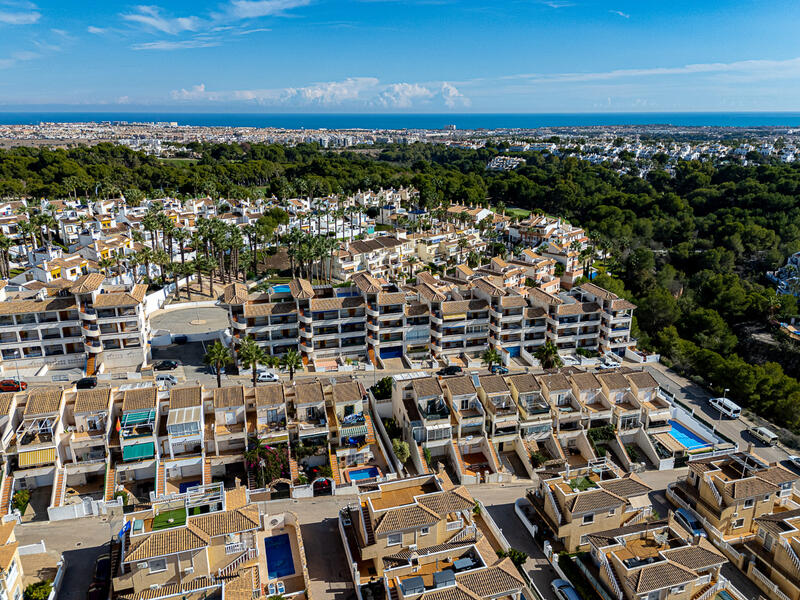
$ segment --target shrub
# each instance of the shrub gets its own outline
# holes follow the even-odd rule
[[[119,498],[123,499],[122,500],[123,506],[127,506],[129,499],[128,493],[125,491],[118,491],[114,493],[114,499]]]
[[[371,389],[376,400],[386,400],[391,398],[393,379],[387,376],[378,381]]]
[[[23,596],[24,600],[46,600],[49,596],[52,590],[52,584],[48,579],[30,584],[25,588]]]
[[[430,451],[428,448],[423,448],[423,453],[426,463],[429,468],[431,467],[432,459]]]
[[[520,570],[528,557],[528,554],[522,551],[512,548],[507,551],[501,550],[496,551],[499,558],[503,558],[507,557],[511,559],[512,563]]]
[[[392,448],[394,453],[396,457],[402,464],[406,463],[410,456],[410,451],[408,443],[397,438],[393,438],[392,441]]]
[[[631,460],[638,463],[639,454],[638,450],[631,444],[627,444],[625,447],[627,453]]]
[[[544,454],[538,451],[530,453],[530,459],[531,463],[534,468],[538,467],[546,462],[547,458]]]
[[[30,501],[30,490],[20,490],[16,492],[15,491],[12,502],[14,508],[18,510],[23,515]]]

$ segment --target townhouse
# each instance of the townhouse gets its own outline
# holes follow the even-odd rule
[[[0,597],[4,600],[21,600],[25,589],[24,572],[19,552],[19,545],[15,533],[16,521],[11,521],[0,525],[0,571],[3,575],[0,579]]]
[[[306,596],[308,576],[303,539],[296,516],[291,513],[261,514],[256,506],[248,503],[247,494],[243,487],[226,491],[216,484],[202,487],[191,493],[181,502],[157,502],[147,509],[127,514],[120,534],[122,546],[118,570],[112,573],[112,590],[114,597],[130,600],[157,600],[179,596],[202,597],[213,595],[243,599],[284,594],[303,600]]]
[[[686,478],[667,486],[667,496],[676,505],[690,507],[701,517],[712,538],[729,543],[751,540],[756,536],[759,518],[797,508],[792,499],[792,487],[800,478],[794,473],[777,464],[768,464],[752,453],[739,452],[732,454],[707,458],[695,458],[688,462],[688,473]]]
[[[606,462],[591,466],[561,471],[544,471],[539,474],[539,485],[528,492],[527,497],[532,504],[540,523],[552,532],[556,551],[563,549],[570,553],[589,549],[591,534],[643,522],[653,511],[647,494],[653,490],[633,474],[624,474]]]
[[[334,277],[347,282],[356,273],[366,272],[376,277],[401,277],[408,272],[408,258],[414,253],[414,244],[412,240],[393,236],[378,236],[371,239],[352,242],[334,256],[332,271]]]
[[[661,599],[666,600],[687,600],[703,597],[732,597],[731,594],[716,596],[717,592],[731,589],[720,571],[727,562],[727,558],[707,540],[701,537],[693,537],[679,525],[670,514],[670,518],[648,523],[637,523],[590,534],[588,538],[592,560],[598,568],[599,580],[619,600]]]
[[[489,515],[476,516],[473,510],[476,503],[465,488],[449,485],[436,476],[425,476],[380,483],[372,490],[360,493],[357,501],[340,513],[340,526],[343,532],[344,548],[355,586],[363,593],[375,584],[388,591],[389,596],[401,600],[423,598],[458,598],[518,600],[525,586],[524,581],[508,557],[499,559],[493,545],[498,543],[487,525]]]
[[[751,581],[768,597],[783,600],[797,600],[800,596],[800,575],[798,555],[800,551],[800,509],[794,509],[756,517],[754,521],[756,536],[744,543],[744,563],[739,565]]]

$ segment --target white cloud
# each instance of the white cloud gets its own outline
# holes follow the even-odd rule
[[[312,0],[232,0],[226,8],[226,13],[237,19],[248,19],[269,16],[281,15],[292,9],[309,5]]]
[[[93,26],[88,26],[87,29],[88,33],[92,34],[99,35],[105,34],[108,30],[106,28],[102,28]]]
[[[443,82],[441,88],[441,95],[445,105],[449,108],[454,108],[458,106],[470,106],[470,100],[466,97],[453,85],[447,82]]]
[[[148,28],[172,35],[187,31],[197,31],[202,26],[202,20],[196,16],[180,17],[166,17],[162,15],[162,10],[159,6],[141,5],[136,7],[136,12],[122,15],[124,20],[142,25]]]
[[[351,77],[338,81],[324,82],[298,87],[219,91],[208,90],[204,84],[172,91],[171,98],[176,101],[187,102],[245,102],[257,104],[306,107],[311,106],[408,109],[421,106],[450,108],[469,105],[469,101],[453,85],[446,83],[430,83],[426,84],[402,82],[385,84],[375,77]]]
[[[36,10],[14,11],[0,10],[0,24],[19,25],[29,25],[37,23],[41,17],[41,13]]]
[[[199,48],[206,48],[218,46],[220,42],[216,40],[206,39],[191,39],[181,41],[163,40],[141,43],[133,45],[131,49],[138,50],[161,51],[168,51],[188,49]]]
[[[631,15],[618,10],[610,10],[609,12],[625,19],[629,19]]]
[[[21,62],[33,60],[40,58],[41,54],[30,51],[17,51],[9,57],[4,58],[0,58],[0,69],[7,69],[15,66]]]
[[[539,3],[547,6],[551,8],[556,9],[570,7],[574,6],[573,2],[566,0],[540,0]]]

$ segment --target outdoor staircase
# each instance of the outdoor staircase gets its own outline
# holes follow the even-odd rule
[[[90,354],[86,364],[86,376],[91,376],[95,375],[96,367],[96,355]]]
[[[375,544],[375,537],[370,515],[366,503],[361,503],[361,511],[366,534],[366,542],[368,546]]]
[[[339,467],[338,460],[335,453],[331,451],[329,446],[329,456],[328,456],[331,469],[332,477],[336,485],[341,485],[341,473]]]
[[[0,516],[6,516],[9,512],[9,507],[14,479],[7,474],[4,474],[1,487],[0,488]]]
[[[249,490],[253,490],[257,489],[257,482],[255,474],[252,470],[247,470],[247,486]]]
[[[495,472],[499,472],[503,469],[502,464],[497,454],[493,443],[489,442],[488,445],[490,450],[492,465]]]
[[[211,465],[211,459],[208,455],[204,457],[203,476],[203,485],[207,485],[212,482]]]
[[[306,354],[302,354],[302,360],[304,367],[308,367],[309,361],[309,359],[307,355]]]
[[[450,442],[452,443],[457,462],[459,478],[466,474],[475,475],[467,469],[457,443],[454,439]]]
[[[389,588],[390,596],[390,600],[399,600],[399,596],[397,586],[393,586]]]
[[[692,596],[692,600],[698,600],[702,597],[714,587],[714,583],[708,583],[701,588],[697,593]]]
[[[373,347],[368,348],[368,356],[371,363],[376,367],[378,367],[378,364],[376,359],[375,352]]]
[[[299,467],[296,459],[289,454],[289,461],[290,477],[293,484],[297,482],[299,478]]]
[[[366,444],[375,444],[376,440],[374,428],[373,424],[369,415],[365,413],[364,415],[365,419],[365,423],[367,430],[367,434],[365,440]]]
[[[428,466],[422,446],[419,444],[416,445],[418,451],[424,473],[433,473],[432,467]]]
[[[113,464],[109,461],[107,464],[104,492],[104,501],[110,501],[114,499],[115,487],[115,470]]]
[[[66,473],[64,468],[57,468],[54,486],[54,496],[52,504],[53,507],[60,507],[64,497]]]
[[[166,478],[166,466],[164,463],[158,462],[156,469],[156,496],[159,497],[163,496],[165,492]]]

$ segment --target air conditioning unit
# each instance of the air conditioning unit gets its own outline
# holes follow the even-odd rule
[[[137,564],[137,568],[146,568],[148,567],[148,563],[146,562],[138,562]]]
[[[416,550],[417,548],[417,544],[412,544],[408,546],[409,551],[410,550]]]
[[[191,574],[194,572],[194,568],[192,567],[187,567],[184,571],[185,574]]]
[[[159,585],[161,584],[153,584],[148,588],[151,590],[159,590],[161,586]]]

